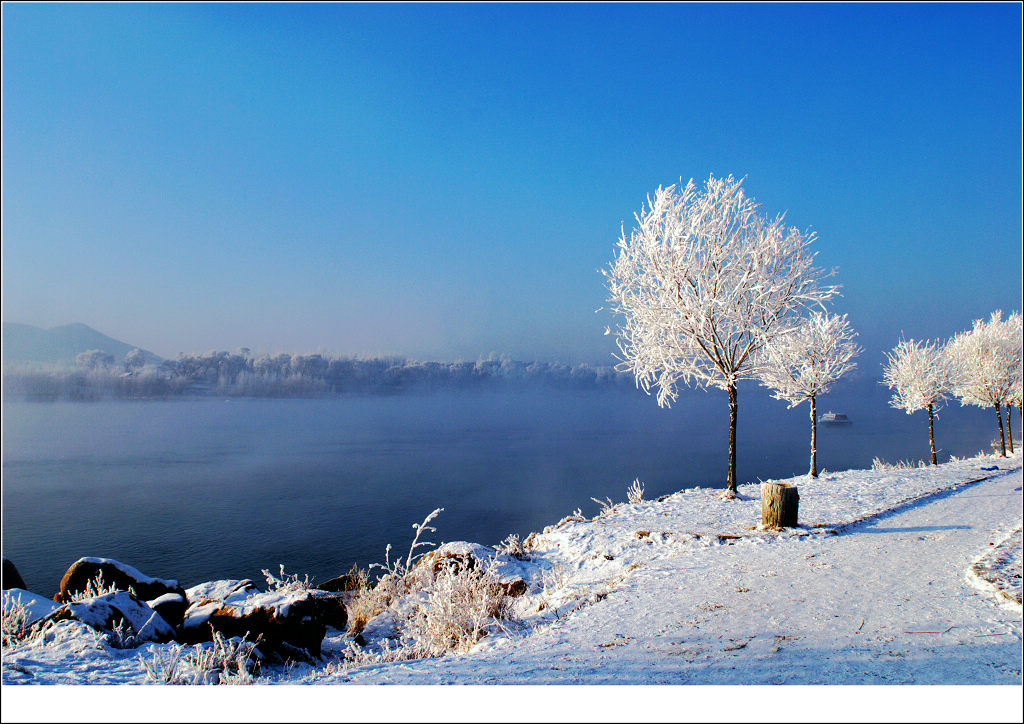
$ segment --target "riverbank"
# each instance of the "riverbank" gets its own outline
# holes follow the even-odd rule
[[[339,631],[324,640],[325,665],[300,664],[266,672],[255,681],[268,684],[827,684],[1003,684],[1018,690],[1021,684],[1021,606],[971,585],[979,557],[1005,540],[1021,523],[1021,455],[1010,457],[981,456],[937,466],[850,471],[789,479],[800,490],[800,527],[779,532],[759,531],[758,484],[741,485],[738,500],[721,501],[718,489],[691,489],[653,501],[608,505],[596,518],[573,515],[535,535],[518,570],[529,589],[515,602],[515,624],[485,637],[468,654],[356,666],[328,663],[348,645]],[[166,644],[150,644],[135,652],[70,643],[5,652],[3,683],[146,683],[141,657]],[[1012,591],[1012,578],[1021,571],[1020,549],[1009,544],[985,571],[1008,582],[1001,589]]]

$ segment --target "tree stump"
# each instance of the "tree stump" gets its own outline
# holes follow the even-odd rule
[[[796,527],[798,523],[798,514],[799,496],[797,487],[780,483],[761,483],[762,527],[776,529],[786,527]]]

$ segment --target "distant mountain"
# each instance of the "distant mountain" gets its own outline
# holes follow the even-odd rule
[[[136,346],[114,339],[80,323],[66,325],[45,329],[23,324],[4,322],[2,326],[2,355],[4,363],[41,363],[74,366],[76,357],[80,352],[96,349],[112,354],[119,360]],[[159,362],[162,358],[146,350],[142,350],[146,356],[147,362]]]

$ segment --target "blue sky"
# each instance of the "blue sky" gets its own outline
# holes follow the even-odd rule
[[[789,223],[816,231],[819,265],[837,268],[844,295],[835,306],[860,331],[869,369],[902,333],[915,338],[947,336],[994,309],[1021,308],[1021,5],[1011,4],[642,5],[12,4],[3,5],[3,319],[46,327],[78,321],[166,356],[215,348],[351,354],[399,353],[422,359],[475,359],[492,351],[523,359],[610,363],[613,349],[599,269],[610,264],[620,229],[658,185],[733,173],[770,214],[788,210]]]

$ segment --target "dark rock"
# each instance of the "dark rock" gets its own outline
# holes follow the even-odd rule
[[[347,610],[347,601],[350,596],[343,594],[335,594],[333,595],[329,592],[325,592],[326,595],[321,595],[317,596],[323,615],[323,621],[325,625],[344,631],[348,621]]]
[[[60,591],[53,597],[56,602],[68,602],[76,592],[84,592],[88,584],[101,575],[104,587],[114,586],[119,591],[133,590],[136,596],[144,600],[155,599],[167,593],[185,594],[176,580],[152,578],[132,567],[112,559],[87,557],[80,559],[73,564],[64,575],[60,584]]]
[[[6,590],[15,588],[27,590],[27,586],[12,562],[4,556],[2,559],[2,572],[0,572],[2,576],[2,589]]]
[[[347,618],[343,598],[334,594],[313,589],[296,591],[274,591],[253,594],[243,599],[235,598],[230,601],[210,601],[193,603],[186,612],[179,637],[185,644],[211,640],[214,630],[226,637],[247,636],[250,641],[260,640],[260,650],[287,656],[292,646],[302,649],[315,657],[319,656],[327,625],[344,628]]]
[[[350,573],[333,578],[317,585],[315,589],[331,592],[349,592],[361,590],[363,583],[363,578],[355,574]]]
[[[176,629],[180,627],[183,622],[188,603],[184,595],[176,593],[167,593],[146,603],[154,610],[170,625]]]

